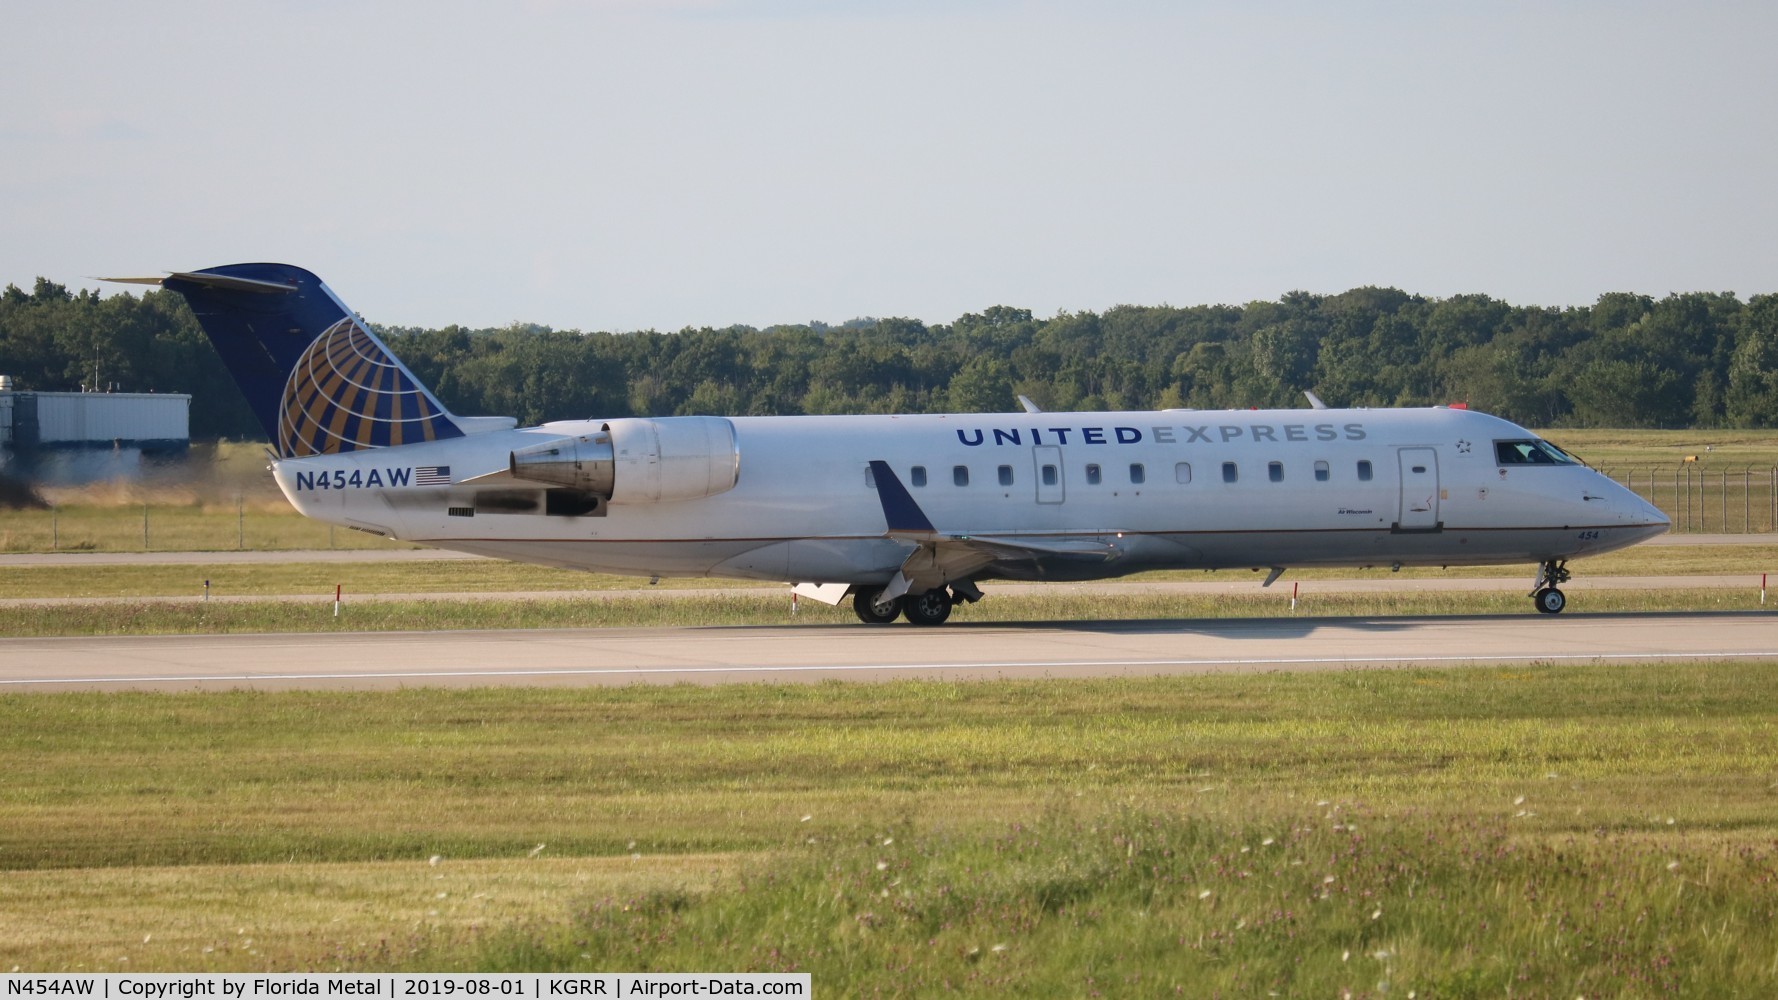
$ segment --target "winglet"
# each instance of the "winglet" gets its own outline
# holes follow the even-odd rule
[[[890,534],[914,534],[930,536],[936,535],[936,529],[886,462],[872,459],[869,463]]]

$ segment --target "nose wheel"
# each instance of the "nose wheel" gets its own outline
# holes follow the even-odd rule
[[[1546,614],[1560,614],[1566,607],[1566,597],[1557,586],[1571,579],[1571,572],[1566,568],[1565,561],[1549,560],[1541,564],[1531,597],[1538,612]]]
[[[1561,590],[1553,587],[1546,587],[1534,593],[1533,598],[1536,608],[1540,613],[1551,614],[1558,614],[1565,608],[1566,600],[1565,596]]]

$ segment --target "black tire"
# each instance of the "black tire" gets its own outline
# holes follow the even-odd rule
[[[900,597],[885,603],[878,603],[878,598],[883,592],[879,589],[858,590],[854,596],[853,605],[855,613],[861,622],[871,625],[886,625],[895,621],[901,614],[903,601]]]
[[[1545,614],[1560,614],[1566,606],[1566,598],[1562,591],[1553,587],[1540,590],[1533,598],[1538,611]]]
[[[904,601],[902,610],[904,615],[911,624],[928,627],[941,625],[948,619],[952,611],[953,603],[949,593],[942,588],[936,588],[919,595],[911,596]]]

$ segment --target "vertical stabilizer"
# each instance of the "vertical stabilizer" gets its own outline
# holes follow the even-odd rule
[[[447,410],[358,318],[310,271],[284,264],[250,263],[173,274],[157,281],[184,297],[250,403],[281,457],[302,457],[460,437],[464,433]]]

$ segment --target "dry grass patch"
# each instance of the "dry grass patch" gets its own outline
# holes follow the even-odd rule
[[[397,966],[419,954],[470,947],[488,930],[559,918],[585,900],[660,892],[705,894],[730,881],[744,858],[734,854],[645,855],[613,857],[553,857],[545,844],[537,857],[367,863],[303,863],[43,870],[7,873],[0,899],[0,968],[112,971],[327,970]]]

